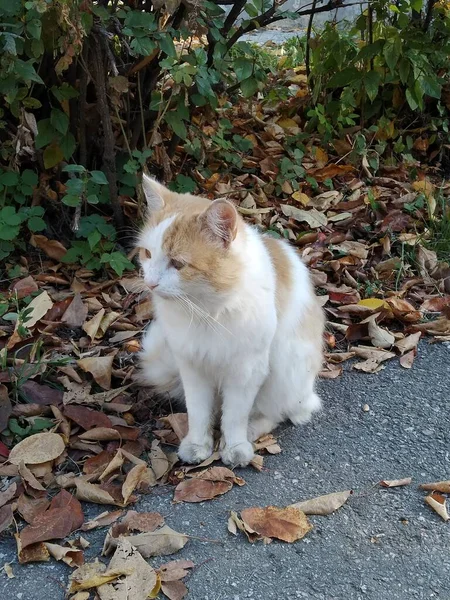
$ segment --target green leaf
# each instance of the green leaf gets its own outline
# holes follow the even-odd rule
[[[124,270],[134,270],[135,268],[134,264],[128,260],[128,259],[123,253],[115,251],[110,254],[103,254],[100,260],[102,264],[108,263],[111,267],[117,274],[117,275],[122,276]]]
[[[420,13],[422,9],[423,4],[423,0],[410,0],[411,8],[418,13]]]
[[[6,187],[10,187],[15,186],[17,185],[19,181],[19,177],[17,173],[13,171],[4,171],[0,176],[0,184],[1,184]]]
[[[12,226],[16,226],[21,224],[22,218],[20,214],[16,213],[15,207],[8,206],[3,208],[0,212],[0,219],[4,224]]]
[[[379,39],[374,42],[363,47],[359,52],[355,60],[358,61],[364,61],[369,60],[381,54],[385,41],[384,39]]]
[[[24,99],[23,98],[22,103],[25,108],[33,109],[37,109],[42,107],[42,105],[40,101],[35,98],[31,97],[28,97]]]
[[[52,92],[57,99],[61,102],[75,98],[79,96],[79,92],[74,88],[65,81],[60,87],[53,86],[51,89]]]
[[[88,238],[88,242],[91,249],[94,249],[100,241],[102,237],[101,233],[97,230],[94,230],[93,232],[89,234]]]
[[[51,124],[50,119],[43,119],[37,123],[38,133],[35,139],[35,145],[38,150],[49,144],[56,138],[58,134],[54,128]]]
[[[67,115],[62,111],[58,109],[52,109],[51,114],[50,121],[52,126],[63,135],[67,133],[69,125],[69,119]]]
[[[355,67],[348,67],[343,70],[339,72],[334,74],[329,81],[327,85],[328,88],[344,87],[356,81],[360,81],[363,77],[364,74]]]
[[[60,146],[66,160],[70,159],[74,152],[76,147],[76,142],[75,138],[72,133],[68,131],[64,137],[60,140]]]
[[[170,126],[176,135],[178,135],[181,139],[185,140],[187,137],[187,131],[186,127],[179,114],[178,111],[171,111],[165,114],[165,120]]]
[[[29,21],[26,23],[26,27],[27,33],[29,33],[34,40],[39,40],[41,37],[42,25],[41,21],[37,19],[32,19],[34,20]]]
[[[173,41],[172,37],[168,34],[162,34],[159,39],[159,45],[161,50],[169,57],[176,58],[177,56],[176,50]]]
[[[73,164],[69,164],[71,165],[66,165],[62,170],[63,172],[72,173],[84,173],[86,170],[84,166],[83,165]]]
[[[37,417],[32,421],[31,432],[29,433],[34,434],[44,430],[53,428],[55,425],[55,421],[45,418]]]
[[[15,72],[20,78],[26,81],[33,81],[40,84],[44,84],[44,83],[40,76],[37,74],[33,65],[33,58],[26,62],[16,58],[15,67],[14,65]]]
[[[104,172],[102,171],[96,171],[96,170],[90,172],[91,176],[91,180],[95,183],[101,185],[108,185],[108,181]]]
[[[33,216],[28,220],[27,224],[29,229],[33,232],[42,231],[46,229],[46,224],[44,220],[42,218]]]
[[[26,169],[22,172],[21,177],[21,181],[22,183],[27,185],[34,186],[38,184],[38,176],[35,172],[30,169]]]
[[[249,98],[250,97],[256,93],[258,89],[258,82],[255,78],[251,77],[249,77],[241,82],[241,89],[242,93],[245,98]]]
[[[406,91],[405,95],[409,106],[413,111],[417,109],[419,105],[414,96],[412,91],[408,88]]]
[[[378,91],[381,76],[379,72],[375,71],[369,71],[364,77],[363,83],[369,98],[372,102],[376,98]]]
[[[97,195],[95,194],[90,194],[92,195],[88,195],[86,199],[89,204],[94,205],[99,203],[99,199]]]
[[[151,55],[157,46],[154,41],[148,38],[136,38],[131,41],[130,46],[135,53],[140,55],[147,56]]]
[[[398,67],[400,78],[401,83],[404,85],[407,83],[410,71],[411,65],[408,59],[404,57],[403,56],[400,60]]]
[[[19,226],[13,227],[12,226],[3,224],[0,221],[0,240],[9,241],[13,240],[18,236],[20,228]]]
[[[254,65],[253,61],[243,58],[239,58],[234,61],[233,67],[237,77],[238,81],[242,81],[252,76]]]
[[[48,169],[52,168],[60,163],[64,158],[62,150],[57,143],[53,143],[46,147],[43,154],[44,166],[47,170]]]
[[[385,59],[387,65],[393,73],[398,62],[401,55],[402,49],[402,43],[398,34],[394,39],[388,39],[385,44],[383,50],[383,55]]]
[[[83,194],[85,189],[85,185],[83,180],[76,177],[71,177],[66,183],[66,188],[68,193],[72,195],[79,195]]]
[[[68,194],[63,197],[61,201],[66,205],[69,206],[74,207],[78,206],[81,202],[81,198],[78,196],[70,195]]]
[[[442,87],[437,78],[438,77],[424,76],[425,77],[418,79],[424,93],[425,94],[431,97],[439,99],[441,96]]]

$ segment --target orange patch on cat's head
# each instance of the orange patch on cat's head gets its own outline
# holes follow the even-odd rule
[[[163,250],[170,259],[179,262],[183,265],[179,270],[181,279],[186,282],[208,282],[217,292],[224,292],[232,290],[239,280],[241,271],[241,259],[237,253],[233,251],[232,245],[238,233],[243,228],[241,220],[232,204],[222,199],[209,204],[207,209],[198,214],[191,215],[181,214],[167,230],[163,240]]]

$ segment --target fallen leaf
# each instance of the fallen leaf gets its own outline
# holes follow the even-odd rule
[[[439,296],[441,297],[432,298],[425,300],[420,307],[420,312],[442,312],[445,308],[450,306],[450,296]]]
[[[3,566],[3,571],[4,569],[5,573],[9,579],[15,578],[12,568],[10,565],[10,563],[5,563]]]
[[[21,391],[25,393],[28,402],[29,402],[45,406],[52,405],[58,405],[62,403],[63,397],[63,393],[60,389],[53,388],[47,385],[42,385],[32,380],[28,380],[21,386]]]
[[[168,458],[161,448],[157,439],[152,442],[151,449],[149,455],[151,466],[157,480],[161,479],[169,471],[170,465]]]
[[[40,542],[31,545],[26,547],[27,548],[22,548],[20,536],[16,532],[15,536],[17,547],[19,563],[22,564],[26,564],[32,562],[45,562],[50,560],[50,555],[44,543]]]
[[[311,169],[308,170],[308,174],[318,181],[321,182],[334,177],[347,174],[353,171],[354,169],[353,165],[335,164],[331,164],[321,168]]]
[[[136,465],[131,469],[127,475],[122,487],[122,491],[123,501],[125,505],[128,503],[129,499],[133,492],[140,484],[148,469],[149,468],[145,465]]]
[[[101,563],[96,558],[96,561],[92,563],[86,563],[74,571],[70,577],[70,583],[68,593],[72,594],[76,592],[95,588],[110,582],[116,580],[123,575],[129,574],[130,570],[124,566],[119,570],[116,571],[107,569],[105,565]]]
[[[20,533],[20,540],[23,549],[32,544],[58,538],[64,538],[73,531],[81,527],[84,521],[84,515],[79,501],[65,490],[61,490],[52,500],[49,509],[43,513],[39,513],[33,520],[31,524],[26,526]]]
[[[114,456],[110,462],[106,466],[106,467],[99,477],[99,480],[102,481],[107,478],[112,474],[121,469],[125,460],[124,456],[121,449],[119,448]]]
[[[156,512],[140,513],[135,511],[129,510],[123,519],[122,524],[126,525],[130,531],[138,531],[142,533],[151,532],[164,525],[164,520],[163,516]]]
[[[187,413],[173,413],[161,419],[161,420],[169,425],[173,430],[177,436],[180,442],[188,433],[188,420]]]
[[[88,312],[88,307],[83,302],[80,294],[79,293],[74,296],[72,301],[62,317],[61,321],[70,327],[77,328],[82,327],[85,322]]]
[[[111,388],[111,382],[112,368],[114,357],[110,354],[109,356],[84,358],[77,361],[78,366],[84,371],[91,373],[94,379],[103,389],[108,390]]]
[[[93,441],[103,441],[120,440],[122,436],[120,434],[116,429],[105,427],[96,427],[84,432],[78,436],[80,440]]]
[[[179,580],[187,576],[189,573],[188,569],[192,569],[195,565],[192,561],[180,559],[181,560],[177,560],[171,561],[160,566],[157,571],[159,575],[162,582],[174,581]]]
[[[414,349],[409,352],[401,356],[399,360],[400,364],[403,368],[409,369],[412,368],[413,363],[416,355],[416,351]]]
[[[278,508],[273,506],[269,506],[264,508],[248,508],[241,511],[241,517],[244,523],[257,533],[265,537],[272,538],[276,538],[288,542],[293,542],[302,538],[312,529],[312,526],[303,512],[296,507]]]
[[[70,547],[66,547],[56,544],[46,542],[45,545],[49,553],[54,559],[58,561],[62,561],[72,568],[79,567],[84,564],[84,554],[82,550],[77,549]]]
[[[382,328],[376,323],[377,315],[373,315],[367,318],[368,328],[368,334],[370,338],[372,343],[375,347],[382,348],[389,348],[393,345],[395,341],[395,337],[387,330]]]
[[[124,511],[120,510],[109,512],[107,511],[99,515],[91,520],[84,523],[81,527],[82,531],[89,531],[96,528],[108,526],[115,522],[122,516]]]
[[[119,541],[108,568],[109,571],[127,571],[127,574],[112,583],[105,583],[98,587],[97,590],[100,600],[146,600],[149,598],[155,598],[160,586],[159,577],[153,568],[145,561],[141,555],[126,539]]]
[[[6,490],[2,492],[0,492],[0,507],[4,506],[6,504],[12,500],[15,496],[17,491],[17,484],[13,481]]]
[[[27,307],[27,313],[28,315],[25,321],[25,326],[29,328],[33,327],[39,320],[43,318],[48,311],[53,307],[53,303],[47,291],[43,291],[42,293],[37,296],[31,301]]]
[[[53,460],[59,457],[65,451],[65,445],[61,436],[57,434],[49,432],[45,432],[32,435],[18,443],[10,452],[9,460],[13,465],[18,465],[22,462],[27,465],[34,464],[38,464]]]
[[[33,474],[26,466],[23,461],[19,465],[19,473],[22,479],[25,488],[28,493],[32,493],[30,490],[41,492],[46,492],[45,488],[42,485],[36,478]]]
[[[145,558],[163,555],[169,555],[179,551],[185,546],[188,541],[188,536],[178,533],[165,524],[163,527],[153,532],[148,532],[130,536],[122,536],[118,539],[129,541],[140,553]],[[104,555],[108,555],[117,546],[118,540],[110,535],[106,537],[103,552]]]
[[[314,229],[322,227],[327,225],[327,217],[322,213],[313,208],[307,211],[299,209],[296,207],[284,204],[280,205],[282,211],[285,216],[293,218],[297,221],[302,222],[307,222],[310,227]]]
[[[11,416],[12,410],[12,406],[10,401],[9,396],[8,390],[6,386],[0,383],[0,433],[7,428],[8,424],[9,417]]]
[[[105,309],[102,308],[90,321],[85,322],[82,326],[83,330],[85,331],[92,341],[94,340],[97,335],[101,322],[105,314]]]
[[[32,294],[34,292],[38,291],[39,287],[31,275],[27,277],[15,282],[11,289],[17,294],[17,298],[21,299]]]
[[[19,497],[17,501],[17,509],[22,518],[28,523],[31,523],[38,514],[43,513],[48,509],[50,505],[50,501],[45,497],[33,498],[23,493]]]
[[[174,502],[202,502],[223,494],[231,490],[233,486],[232,481],[213,481],[201,479],[188,479],[179,483],[175,489],[174,498]]]
[[[117,505],[117,503],[111,494],[107,491],[103,489],[98,485],[90,483],[80,478],[75,479],[76,491],[76,495],[79,500],[96,503],[96,504]],[[123,504],[119,503],[119,507]]]
[[[385,300],[377,298],[365,298],[367,299],[360,300],[357,304],[368,308],[369,308],[373,310],[378,310],[382,308],[389,308],[389,306]]]
[[[290,506],[300,509],[305,515],[323,515],[323,516],[331,514],[345,504],[352,493],[352,490],[347,490],[345,491],[332,493],[324,495],[304,501],[293,504]]]
[[[379,484],[383,487],[389,488],[403,486],[409,485],[412,481],[411,477],[402,479],[394,480],[382,480]]]
[[[394,346],[398,349],[402,355],[410,351],[415,349],[419,341],[421,336],[421,331],[410,335],[397,341]]]
[[[444,496],[439,493],[440,492],[435,491],[425,498],[425,502],[445,521],[449,521],[450,517],[447,511],[446,500]]]
[[[450,494],[450,480],[443,480],[445,481],[441,481],[423,484],[420,485],[420,488],[426,490],[431,491],[435,491],[446,494]]]
[[[55,240],[51,240],[43,235],[33,234],[30,239],[31,245],[38,248],[44,252],[48,256],[53,259],[60,262],[67,252],[67,249],[59,241]]]
[[[185,584],[181,581],[175,580],[177,581],[167,581],[161,583],[161,589],[165,596],[171,600],[182,600],[187,596],[188,590]]]
[[[94,410],[83,406],[67,405],[64,409],[64,415],[86,430],[99,427],[112,428],[112,423],[108,416],[98,410]]]
[[[7,504],[0,508],[0,533],[6,530],[14,521],[12,505],[11,504]]]

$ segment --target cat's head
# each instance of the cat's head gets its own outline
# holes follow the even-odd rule
[[[148,207],[148,217],[138,240],[139,254],[145,284],[158,296],[168,299],[182,298],[209,304],[220,304],[220,300],[231,293],[239,280],[241,268],[241,258],[238,251],[238,239],[242,234],[243,224],[233,204],[225,200],[216,200],[212,202],[204,198],[172,192],[162,185],[144,174],[143,179],[143,189]]]

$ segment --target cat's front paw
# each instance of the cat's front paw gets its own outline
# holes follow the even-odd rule
[[[231,446],[225,446],[221,451],[221,458],[224,463],[234,467],[240,466],[241,467],[247,466],[250,463],[254,456],[254,450],[252,444],[247,441]]]
[[[178,451],[178,455],[181,461],[186,463],[195,464],[199,463],[210,457],[213,452],[213,437],[205,439],[205,441],[200,444],[192,442],[187,436],[181,442]]]

